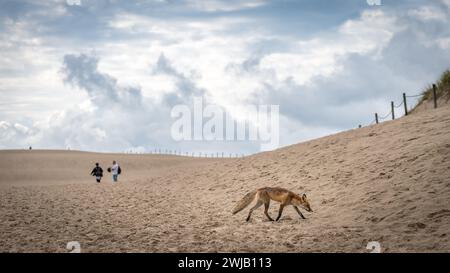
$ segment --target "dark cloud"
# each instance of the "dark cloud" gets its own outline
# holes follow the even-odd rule
[[[355,54],[344,56],[338,61],[342,69],[331,77],[320,76],[314,77],[309,85],[300,85],[288,78],[280,85],[274,86],[266,82],[261,90],[249,102],[279,104],[281,114],[308,126],[320,126],[337,130],[343,130],[356,127],[360,124],[367,124],[374,119],[374,112],[384,115],[390,111],[390,100],[397,104],[401,102],[403,92],[412,95],[420,94],[424,88],[435,81],[444,70],[450,68],[450,47],[441,47],[436,41],[441,38],[450,37],[450,31],[447,26],[450,17],[446,10],[447,21],[433,21],[429,24],[412,17],[404,10],[397,18],[397,25],[403,28],[395,34],[385,48],[380,52],[380,56]],[[241,65],[243,71],[247,71],[248,63],[257,63],[250,59]],[[403,114],[402,108],[396,113],[397,117]],[[409,101],[410,106],[417,101]]]
[[[192,79],[180,72],[176,70],[168,59],[161,53],[153,70],[153,74],[164,74],[173,77],[176,85],[176,89],[169,93],[164,95],[163,101],[166,105],[170,106],[174,106],[178,104],[187,104],[192,102],[192,97],[204,97],[206,92],[204,89],[198,88]]]
[[[141,90],[138,88],[117,86],[117,80],[106,74],[100,73],[98,70],[98,59],[84,54],[78,55],[65,55],[62,70],[64,81],[87,91],[92,101],[98,106],[102,106],[111,103],[119,104],[125,107],[139,107],[142,101]]]

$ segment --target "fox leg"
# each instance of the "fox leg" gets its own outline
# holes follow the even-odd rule
[[[276,219],[277,222],[280,218],[282,214],[285,204],[280,204],[280,206],[278,216]]]
[[[266,216],[270,221],[274,221],[270,216],[268,213],[269,206],[270,204],[270,199],[269,202],[268,202],[264,204],[265,206],[264,214],[266,215]]]
[[[248,216],[246,220],[247,222],[250,221],[251,215],[254,210],[260,207],[263,203],[262,201],[258,200],[254,207],[251,208],[249,212]]]
[[[306,219],[299,209],[298,208],[297,206],[293,206],[302,219]]]

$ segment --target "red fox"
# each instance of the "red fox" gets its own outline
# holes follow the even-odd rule
[[[233,215],[241,211],[247,207],[252,201],[257,200],[257,203],[250,210],[246,221],[250,220],[252,212],[259,207],[264,204],[265,208],[264,213],[267,218],[271,221],[274,221],[268,213],[268,209],[270,204],[270,199],[281,203],[280,206],[278,216],[275,221],[279,220],[282,214],[284,207],[288,205],[292,205],[297,212],[301,218],[306,219],[301,212],[298,207],[299,206],[309,212],[313,212],[307,199],[306,194],[300,196],[288,190],[281,188],[272,188],[266,187],[251,192],[245,195],[237,204],[233,210]]]

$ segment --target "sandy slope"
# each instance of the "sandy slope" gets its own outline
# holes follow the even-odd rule
[[[84,252],[124,251],[131,252],[203,251],[210,252],[248,251],[263,252],[309,252],[313,251],[364,252],[367,242],[376,240],[381,243],[382,251],[394,252],[403,251],[419,252],[450,251],[450,106],[419,113],[391,122],[339,134],[242,159],[190,159],[177,157],[117,155],[71,152],[33,151],[0,151],[0,251],[39,252],[65,252],[66,242],[79,241]],[[308,220],[300,220],[293,208],[287,207],[281,221],[277,223],[268,222],[263,218],[262,209],[256,211],[250,224],[244,221],[247,210],[232,217],[230,212],[235,202],[247,192],[261,186],[282,186],[297,192],[306,192],[311,200],[315,214],[304,213]],[[98,161],[104,164],[116,158],[125,169],[120,183],[113,185],[108,178],[98,186],[88,174],[93,162]],[[275,218],[277,206],[273,203],[269,213]]]
[[[131,180],[151,177],[172,172],[180,167],[182,171],[186,168],[190,169],[213,160],[204,158],[190,158],[187,161],[185,157],[176,156],[154,155],[118,154],[104,154],[72,151],[20,150],[5,150],[0,152],[0,187],[6,185],[38,185],[84,184],[93,182],[89,175],[96,162],[100,163],[106,173],[107,167],[112,165],[112,160],[117,160],[120,164],[124,166],[124,176],[127,180]]]

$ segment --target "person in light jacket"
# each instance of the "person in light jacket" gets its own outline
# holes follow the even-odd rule
[[[113,182],[117,182],[118,180],[118,176],[120,175],[121,171],[119,164],[115,161],[113,161],[113,165],[110,169],[110,170],[112,174]]]

